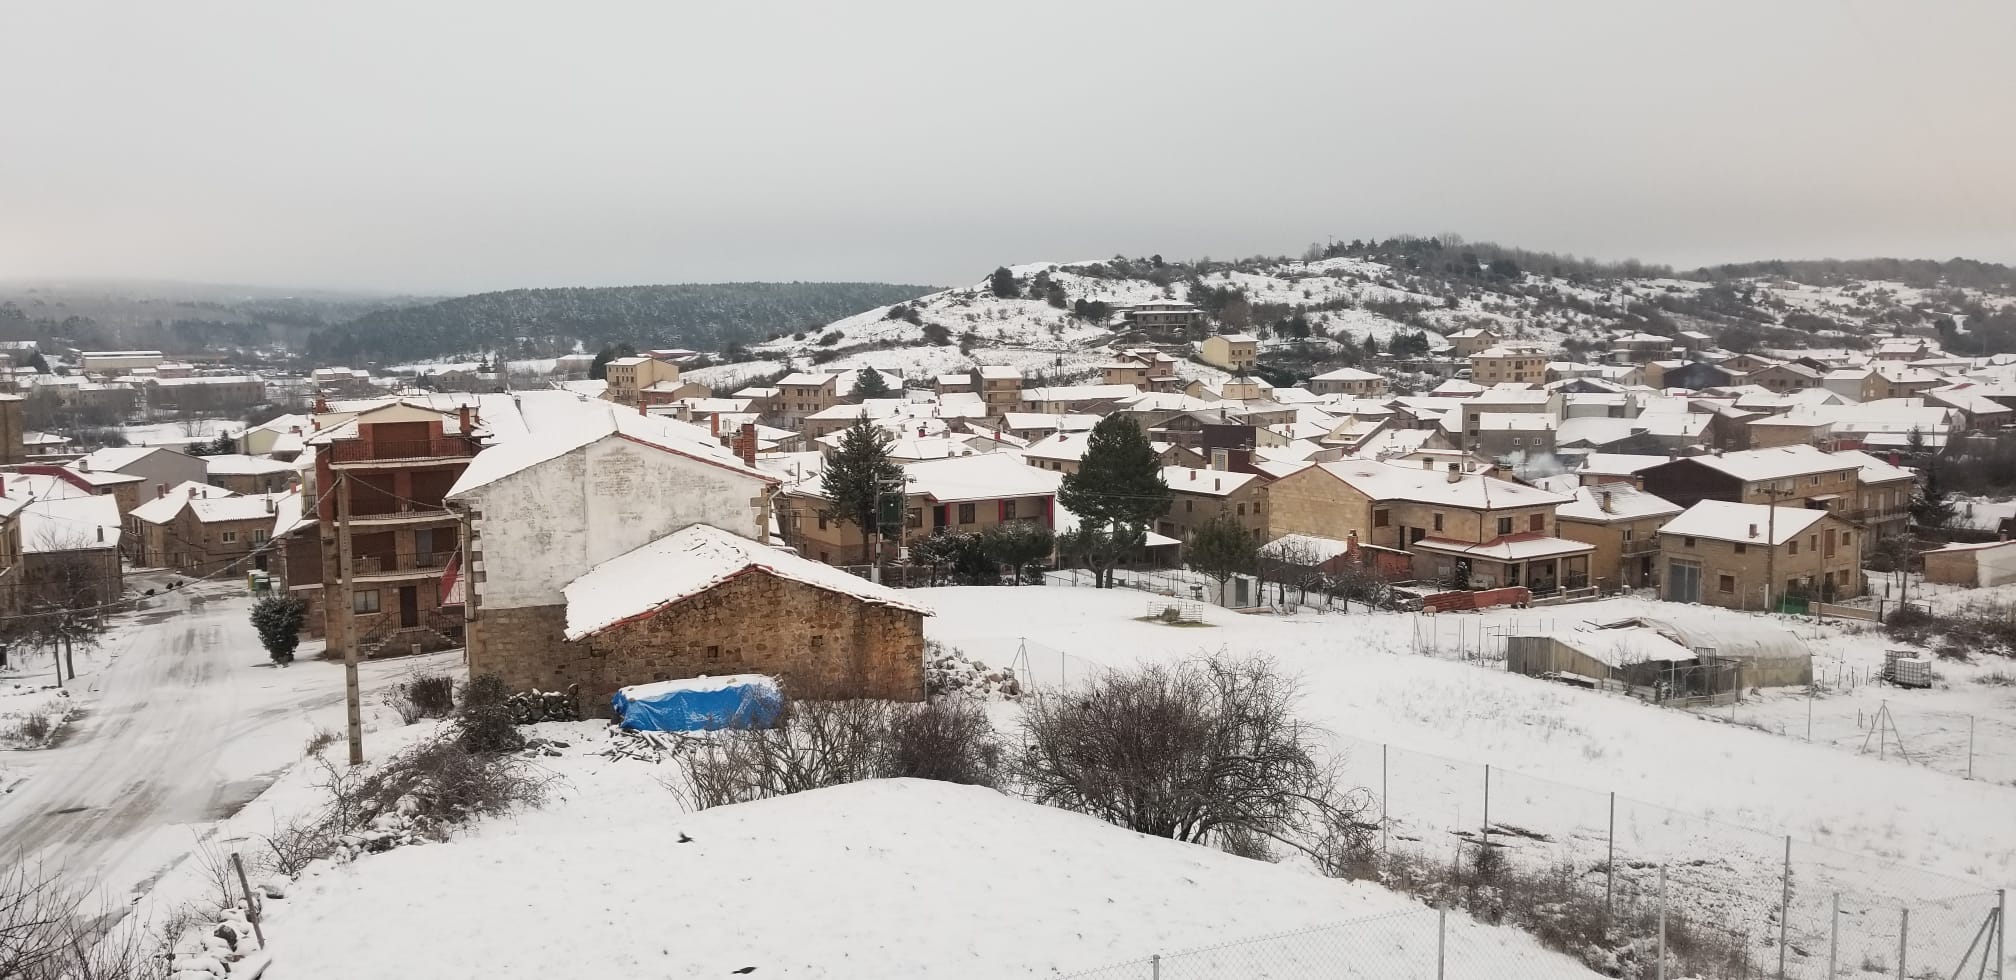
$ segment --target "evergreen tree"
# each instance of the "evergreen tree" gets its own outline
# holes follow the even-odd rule
[[[1037,522],[1017,520],[991,526],[984,534],[984,546],[995,561],[1010,568],[1016,585],[1022,584],[1022,573],[1025,568],[1049,557],[1056,548],[1056,539],[1051,529]]]
[[[891,397],[892,389],[881,373],[870,365],[861,369],[854,384],[853,393],[862,399]]]
[[[614,359],[637,356],[634,348],[628,343],[614,345],[606,345],[597,354],[591,363],[588,374],[589,380],[606,380],[608,362]]]
[[[1251,573],[1257,564],[1259,543],[1255,535],[1230,514],[1220,513],[1193,529],[1190,541],[1185,551],[1185,563],[1191,569],[1219,581],[1221,602],[1226,584],[1236,574]]]
[[[1138,537],[1154,519],[1167,511],[1170,493],[1161,475],[1162,465],[1145,435],[1132,419],[1115,413],[1100,421],[1091,432],[1078,471],[1064,476],[1057,495],[1058,503],[1078,516],[1083,530],[1105,533],[1114,542]],[[1095,562],[1090,564],[1102,584],[1110,584],[1106,565]],[[1111,552],[1095,547],[1084,552],[1093,559],[1105,559]]]
[[[876,527],[878,495],[888,488],[900,493],[904,477],[902,468],[888,458],[895,439],[890,431],[863,418],[844,431],[839,447],[828,461],[822,476],[822,492],[830,504],[822,513],[827,519],[852,522],[860,530],[865,555],[868,551],[870,537]]]
[[[1367,358],[1374,358],[1379,354],[1380,348],[1375,336],[1368,333],[1363,342],[1363,349]]]
[[[251,611],[250,618],[262,644],[274,662],[283,666],[291,662],[299,642],[299,634],[305,619],[305,604],[293,595],[268,595],[255,603]]]
[[[1914,461],[1921,465],[1922,479],[1916,487],[1910,507],[1914,523],[1921,527],[1932,529],[1943,528],[1955,518],[1955,507],[1948,493],[1941,487],[1939,462],[1936,452],[1929,450],[1922,430],[1914,428],[1909,435],[1907,445]]]
[[[52,373],[49,363],[43,353],[38,350],[31,353],[26,366],[33,368],[38,374],[48,374]]]
[[[1020,284],[1010,270],[1005,267],[999,267],[990,275],[990,288],[994,296],[1001,298],[1014,298],[1020,296]]]

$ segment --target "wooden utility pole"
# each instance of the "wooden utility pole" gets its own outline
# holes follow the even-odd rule
[[[364,763],[361,716],[361,698],[359,684],[359,654],[355,624],[352,539],[350,519],[350,498],[347,476],[339,471],[334,475],[338,531],[339,612],[342,624],[341,639],[345,668],[345,684],[349,757],[349,764],[355,766]]]
[[[1794,491],[1789,490],[1781,491],[1774,485],[1763,490],[1767,497],[1767,581],[1765,585],[1765,612],[1770,612],[1776,582],[1775,571],[1775,561],[1779,546],[1775,538],[1775,521],[1776,501],[1779,497],[1791,495]]]

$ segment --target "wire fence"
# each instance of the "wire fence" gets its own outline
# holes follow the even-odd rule
[[[1444,934],[1439,918],[1388,917],[1143,960],[1081,975],[1094,978],[1220,976],[1514,977],[1568,975],[1529,935],[1609,976],[1679,978],[2002,977],[2002,893],[1926,870],[1546,778],[1347,736],[1335,737],[1343,785],[1364,788],[1361,822],[1377,841],[1358,876],[1456,907],[1484,922],[1519,926],[1523,937],[1496,930],[1488,940]],[[1023,642],[1014,666],[1027,691],[1076,689],[1110,669],[1041,643]],[[1544,623],[1479,627],[1473,622],[1424,625],[1416,640],[1428,655],[1484,662],[1503,659],[1503,635]],[[1572,719],[1540,718],[1533,723],[1572,727]],[[1518,950],[1531,952],[1533,969],[1521,967]]]

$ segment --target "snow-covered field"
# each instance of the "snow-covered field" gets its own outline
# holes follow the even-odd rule
[[[167,422],[131,424],[119,427],[122,434],[133,446],[150,446],[159,445],[180,446],[196,441],[214,441],[219,435],[241,433],[246,426],[241,420],[224,418],[204,418]]]

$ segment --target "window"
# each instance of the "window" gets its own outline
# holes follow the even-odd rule
[[[1386,527],[1390,525],[1390,512],[1385,509],[1378,509],[1373,512],[1373,521],[1374,527]]]
[[[1006,500],[1001,503],[1000,519],[1004,522],[1018,518],[1017,509],[1018,500]]]
[[[375,613],[380,611],[379,592],[375,590],[361,590],[353,592],[353,613]]]
[[[1683,547],[1690,548],[1696,547],[1697,542],[1695,537],[1690,536],[1682,537],[1682,543]]]
[[[828,520],[825,513],[821,512],[817,514],[817,525],[819,530],[826,530],[828,527]]]
[[[1529,516],[1529,530],[1535,532],[1544,532],[1546,528],[1546,515],[1542,513],[1536,513]]]
[[[1187,499],[1184,501],[1185,505],[1185,513],[1194,512],[1194,501]]]
[[[705,650],[706,658],[710,660],[716,660],[720,659],[720,647],[717,645],[708,645]]]
[[[966,503],[962,503],[958,505],[958,523],[963,524],[970,524],[975,522],[975,505],[970,502]]]
[[[907,527],[915,529],[923,527],[923,512],[921,508],[911,508],[906,513],[905,523]]]
[[[1238,503],[1236,509],[1236,515],[1242,517],[1246,515],[1246,505],[1243,503]]]
[[[1789,540],[1789,555],[1797,555],[1799,552],[1799,543],[1796,538]]]
[[[1733,575],[1725,575],[1718,575],[1718,588],[1721,593],[1726,594],[1732,594],[1736,591],[1735,586],[1735,579]]]
[[[1820,476],[1816,474],[1809,477],[1809,486],[1817,487],[1820,483]]]
[[[1498,518],[1497,525],[1497,533],[1501,535],[1509,534],[1513,532],[1514,524],[1513,518],[1509,517]]]
[[[265,543],[268,539],[268,532],[264,530],[254,530],[252,539],[255,544],[260,543]]]
[[[1743,554],[1747,553],[1747,544],[1739,542],[1734,544],[1734,552],[1737,554]]]
[[[1851,532],[1843,531],[1841,534],[1841,542],[1844,547],[1850,544]]]
[[[1432,515],[1432,524],[1433,530],[1439,532],[1444,530],[1444,514],[1437,512]]]
[[[1625,542],[1629,542],[1633,540],[1634,536],[1634,530],[1627,528],[1622,531],[1622,540]]]

